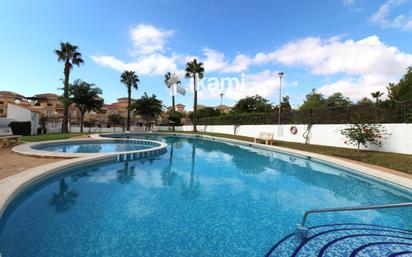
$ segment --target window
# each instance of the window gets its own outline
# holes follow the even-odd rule
[[[3,114],[4,110],[2,109],[0,109],[0,114]]]
[[[0,105],[3,105],[4,103],[4,101],[0,101]]]

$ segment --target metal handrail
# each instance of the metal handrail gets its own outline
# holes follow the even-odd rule
[[[318,209],[308,210],[304,213],[301,224],[301,226],[303,229],[308,216],[309,215],[313,213],[335,212],[350,211],[370,210],[377,209],[384,209],[397,208],[412,207],[412,202],[407,202],[403,203],[388,204],[376,205],[356,206],[351,207],[331,208]]]

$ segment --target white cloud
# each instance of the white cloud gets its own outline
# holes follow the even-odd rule
[[[289,43],[274,52],[266,53],[259,53],[255,56],[254,62],[263,64],[271,62],[278,63],[293,67],[301,67],[308,68],[313,74],[326,75],[343,75],[345,78],[333,83],[328,84],[320,87],[324,93],[342,92],[346,92],[348,96],[356,99],[362,96],[368,95],[371,91],[384,88],[388,82],[397,80],[404,73],[406,68],[412,64],[412,55],[401,52],[395,47],[386,45],[375,36],[371,36],[357,41],[351,40],[342,41],[338,38],[323,40],[319,38],[311,37]]]
[[[206,57],[204,63],[205,70],[210,72],[233,73],[238,73],[247,70],[249,66],[252,62],[251,58],[243,54],[238,54],[232,62],[226,61],[224,53],[219,51],[207,48],[203,48],[203,55]]]
[[[353,6],[355,4],[355,0],[342,0],[343,5],[347,6],[348,7]]]
[[[355,99],[368,95],[371,91],[383,89],[390,82],[397,81],[404,73],[407,67],[412,65],[412,55],[401,51],[393,46],[386,45],[376,35],[357,40],[344,40],[342,36],[336,36],[326,39],[322,39],[318,37],[309,37],[287,43],[276,50],[271,52],[261,52],[252,57],[240,52],[231,59],[226,58],[224,53],[214,49],[206,48],[202,49],[202,56],[198,56],[168,53],[166,46],[166,39],[173,35],[173,31],[157,28],[150,25],[141,24],[132,29],[130,33],[136,55],[131,55],[132,61],[125,61],[111,55],[100,55],[92,56],[93,61],[101,65],[121,72],[125,70],[134,70],[141,75],[162,75],[170,71],[177,71],[183,81],[184,74],[183,69],[186,63],[194,58],[204,63],[206,75],[217,73],[224,74],[230,73],[239,78],[240,73],[244,72],[244,87],[230,88],[224,88],[225,98],[237,100],[243,97],[258,94],[268,98],[275,96],[277,92],[278,81],[276,72],[271,72],[266,66],[263,71],[250,73],[249,68],[253,66],[257,67],[265,65],[283,65],[295,68],[305,68],[310,74],[325,76],[330,80],[326,83],[319,85],[321,93],[329,94],[340,91]],[[199,99],[219,99],[222,91],[222,82],[218,82],[216,86],[199,92]],[[382,9],[376,19],[388,17],[388,7]],[[400,17],[396,22],[412,27],[412,21],[405,23],[404,18]],[[297,86],[299,81],[286,82],[284,86]],[[390,4],[401,3],[405,0],[389,0]]]
[[[154,54],[144,56],[133,62],[129,62],[127,63],[112,56],[103,56],[105,55],[91,57],[95,62],[102,66],[108,67],[121,72],[125,70],[131,70],[136,71],[140,75],[163,75],[167,72],[176,70],[177,66],[175,62],[175,57],[170,57],[160,54]]]
[[[171,30],[164,30],[150,25],[140,24],[130,30],[130,35],[133,46],[133,56],[136,60],[128,62],[123,61],[113,56],[107,55],[99,55],[91,56],[92,60],[101,66],[108,67],[121,72],[125,70],[131,70],[135,71],[140,75],[162,75],[170,71],[175,71],[177,68],[177,61],[179,57],[174,54],[168,56],[164,54],[165,48],[166,38],[172,36],[174,32]]]
[[[358,100],[364,97],[370,97],[371,92],[374,92],[378,90],[382,92],[386,92],[386,86],[388,82],[388,78],[384,76],[380,76],[375,74],[376,75],[367,75],[356,78],[350,77],[345,78],[329,84],[324,85],[318,88],[318,92],[326,95],[330,95],[337,92],[341,92],[343,95],[348,96],[353,99]]]
[[[238,100],[247,96],[252,96],[257,94],[261,96],[266,98],[270,98],[278,93],[279,83],[277,76],[277,72],[272,72],[268,70],[263,71],[255,74],[245,74],[244,76],[245,82],[243,86],[236,88],[232,87],[227,89],[225,93],[225,98],[236,100]]]
[[[388,0],[380,6],[378,10],[370,17],[370,21],[374,23],[379,25],[384,28],[398,28],[405,31],[412,31],[412,16],[407,16],[403,14],[391,18],[390,16],[393,9],[404,4],[407,0]]]
[[[238,100],[247,96],[259,95],[266,98],[271,98],[278,96],[279,86],[278,72],[276,71],[265,70],[260,72],[243,74],[237,77],[224,77],[215,83],[214,79],[206,77],[201,81],[203,85],[199,87],[199,91],[198,93],[199,99],[205,100],[206,99],[216,99],[220,98],[220,93],[224,94],[225,99]],[[289,83],[285,78],[282,82],[282,88],[293,87],[297,86],[299,82],[295,81]],[[237,80],[240,83],[236,83]]]
[[[144,24],[140,24],[130,30],[130,36],[133,44],[134,50],[137,54],[150,54],[158,52],[163,52],[165,48],[166,39],[174,34],[174,31],[170,30],[164,30],[160,28],[157,28],[151,25]]]

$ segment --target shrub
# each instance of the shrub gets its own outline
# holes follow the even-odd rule
[[[27,121],[28,122],[11,122],[10,125],[13,135],[19,135],[26,136],[31,134],[31,122]]]
[[[84,126],[90,128],[95,126],[95,122],[93,121],[84,121]]]
[[[171,113],[168,118],[169,121],[174,122],[174,125],[177,126],[181,126],[182,124],[181,122],[182,114],[181,114],[178,112],[173,112],[175,113]]]
[[[198,121],[199,125],[242,125],[265,124],[274,124],[276,116],[272,113],[235,113],[231,114],[222,115],[217,117],[213,117],[203,118]]]
[[[346,144],[358,146],[357,147],[358,152],[361,144],[366,148],[369,144],[376,145],[380,147],[382,146],[382,141],[385,137],[389,135],[384,127],[380,124],[350,124],[349,127],[341,130],[341,134],[346,137],[345,145]]]
[[[40,135],[48,133],[47,132],[47,128],[43,127],[45,128],[41,127],[38,127],[37,130],[37,135]]]

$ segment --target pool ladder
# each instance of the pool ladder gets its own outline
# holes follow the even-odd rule
[[[314,209],[305,211],[301,223],[297,225],[297,228],[296,233],[302,240],[306,239],[307,235],[308,228],[305,227],[305,225],[307,218],[310,214],[317,213],[335,212],[352,211],[371,210],[380,209],[384,209],[401,208],[412,207],[412,202],[406,202],[402,203],[389,204],[375,205],[368,205],[360,206],[344,207],[334,208]]]

